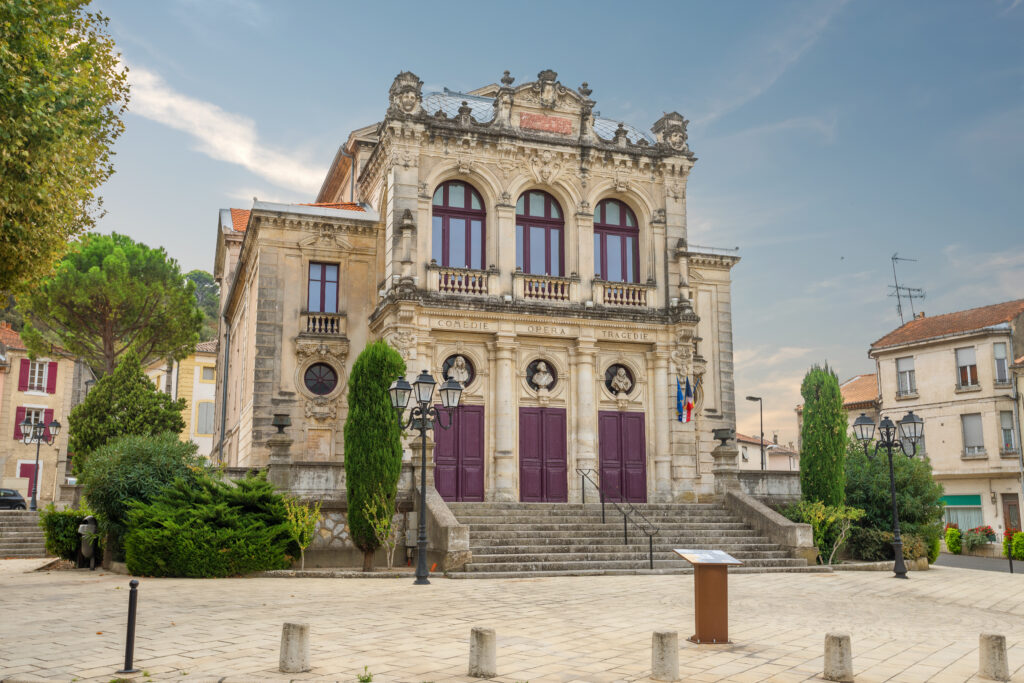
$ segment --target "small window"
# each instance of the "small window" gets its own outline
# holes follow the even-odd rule
[[[1009,383],[1007,352],[1007,347],[1006,343],[994,343],[995,379],[995,383]]]
[[[338,293],[338,264],[310,262],[309,269],[307,312],[337,313]]]
[[[962,425],[964,448],[965,455],[976,455],[985,453],[983,437],[982,418],[980,413],[962,415]]]
[[[304,375],[304,383],[307,389],[312,393],[316,395],[326,395],[331,393],[337,385],[337,375],[334,369],[330,365],[323,363],[316,363],[308,368]]]
[[[1001,443],[1001,450],[1005,452],[1013,452],[1017,450],[1015,431],[1013,423],[1013,415],[1012,411],[1000,411]]]
[[[956,349],[956,357],[958,369],[958,385],[961,387],[974,386],[978,386],[978,378],[975,349],[972,347]]]
[[[196,433],[199,435],[212,435],[214,432],[214,404],[211,402],[200,402],[197,407],[197,412]]]
[[[48,363],[39,361],[31,361],[29,366],[28,391],[46,391],[46,374]]]
[[[212,366],[203,366],[201,372],[201,377],[202,381],[207,382],[211,382],[215,381],[215,368]]]
[[[595,274],[598,278],[610,282],[637,282],[639,277],[639,258],[637,221],[631,209],[619,200],[613,199],[604,199],[596,206],[594,217],[594,256]]]
[[[898,386],[897,395],[903,396],[916,393],[916,383],[913,357],[906,357],[896,359],[898,382]]]

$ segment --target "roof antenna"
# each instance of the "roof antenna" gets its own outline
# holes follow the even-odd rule
[[[897,299],[897,310],[901,320],[901,326],[905,323],[902,306],[902,299],[906,298],[911,309],[912,320],[916,318],[916,312],[914,311],[913,298],[921,299],[925,298],[925,293],[923,289],[903,286],[899,284],[896,271],[896,262],[900,261],[917,262],[917,259],[899,257],[898,253],[894,253],[891,258],[894,278],[894,285],[890,286],[891,291],[888,296],[895,296]]]

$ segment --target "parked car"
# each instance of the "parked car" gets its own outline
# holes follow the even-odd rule
[[[18,491],[11,489],[0,489],[0,509],[26,510],[26,501]]]

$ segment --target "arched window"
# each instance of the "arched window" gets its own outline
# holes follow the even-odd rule
[[[433,196],[432,217],[432,258],[439,264],[446,267],[482,270],[484,266],[485,242],[486,238],[485,225],[486,214],[480,194],[470,185],[462,181],[455,180],[444,183],[437,188]]]
[[[552,196],[543,191],[533,190],[521,195],[518,200],[516,214],[516,249],[517,267],[521,268],[525,273],[561,277],[564,271],[563,246],[564,221],[559,204]]]
[[[639,282],[638,226],[635,214],[627,205],[616,199],[605,199],[598,203],[594,213],[594,263],[596,276],[603,280],[611,282]]]

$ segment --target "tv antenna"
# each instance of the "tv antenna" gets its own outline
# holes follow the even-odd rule
[[[923,289],[904,286],[899,284],[896,269],[896,262],[900,261],[917,262],[917,259],[899,257],[898,253],[894,253],[891,258],[894,278],[894,285],[890,286],[891,291],[888,296],[895,296],[897,299],[897,310],[901,320],[901,325],[905,324],[902,303],[902,299],[906,298],[911,309],[912,319],[916,318],[916,313],[914,310],[913,299],[925,299],[925,293]]]

